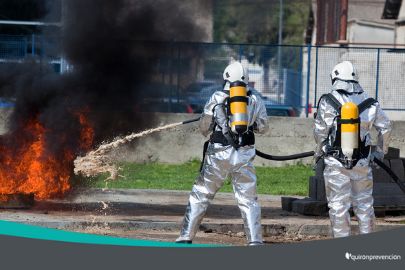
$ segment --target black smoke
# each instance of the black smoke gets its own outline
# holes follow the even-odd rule
[[[0,139],[1,144],[11,144],[18,147],[14,134],[28,137],[33,135],[24,135],[24,128],[29,120],[38,119],[46,130],[47,144],[48,150],[58,154],[63,149],[70,148],[78,154],[79,150],[81,126],[77,116],[78,112],[85,113],[94,128],[95,134],[95,144],[129,132],[140,130],[152,124],[152,119],[138,112],[143,99],[150,93],[143,91],[143,87],[152,82],[162,60],[170,49],[173,41],[194,41],[203,40],[206,34],[199,25],[196,25],[188,1],[160,0],[151,1],[135,0],[69,0],[64,2],[61,14],[62,27],[45,28],[42,34],[44,40],[54,44],[53,51],[44,47],[42,57],[35,56],[23,63],[0,64],[0,94],[15,98],[15,108],[8,122],[9,134]],[[54,72],[49,64],[50,58],[57,54],[62,55],[70,65],[70,71],[62,75]],[[47,16],[52,15],[50,10]]]

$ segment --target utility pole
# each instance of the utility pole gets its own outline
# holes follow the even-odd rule
[[[283,77],[282,62],[282,48],[281,46],[283,42],[282,40],[283,24],[283,0],[279,0],[279,23],[278,42],[278,70],[279,74],[278,79],[278,88],[277,99],[279,104],[281,101],[281,96],[283,88],[283,84],[282,82],[284,75]]]
[[[282,43],[282,39],[283,25],[283,0],[280,0],[279,3],[280,10],[279,11],[279,29],[278,38],[278,42],[281,46]]]

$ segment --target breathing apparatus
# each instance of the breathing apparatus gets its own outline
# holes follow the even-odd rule
[[[360,114],[378,101],[372,98],[366,99],[358,105],[352,102],[341,104],[332,93],[322,95],[319,101],[324,99],[334,108],[337,113],[336,119],[336,125],[334,129],[330,129],[328,136],[328,144],[325,149],[325,154],[333,156],[343,164],[348,169],[352,169],[356,164],[359,159],[368,157],[370,150],[370,146],[366,146],[364,141],[361,141],[360,136],[360,125],[361,121]]]
[[[343,164],[345,168],[352,169],[360,159],[368,156],[370,151],[370,146],[365,146],[365,142],[361,141],[360,136],[360,119],[359,115],[364,111],[377,102],[375,99],[371,98],[366,99],[358,105],[352,102],[348,102],[341,104],[331,92],[322,96],[319,101],[325,99],[335,110],[337,114],[336,119],[335,117],[336,123],[335,129],[331,129],[328,135],[329,139],[329,144],[326,148],[326,155],[330,155],[333,156]],[[357,70],[350,61],[343,61],[334,67],[331,73],[331,78],[332,84],[335,84],[336,80],[351,82],[358,82],[358,77]],[[336,90],[339,92],[345,90]],[[333,136],[331,133],[334,131]]]
[[[227,114],[229,121],[229,125],[236,145],[241,145],[246,144],[246,135],[249,131],[248,106],[248,97],[251,92],[247,90],[247,86],[249,78],[247,70],[238,62],[234,62],[226,67],[223,73],[224,85],[224,91],[229,94],[229,98],[225,101],[227,110]],[[254,143],[254,139],[250,139],[248,143]],[[253,136],[252,132],[251,136]],[[244,138],[245,142],[243,142]]]
[[[238,81],[230,83],[230,87],[229,108],[230,116],[230,123],[231,129],[234,134],[241,135],[248,130],[248,113],[247,108],[248,102],[246,84],[243,82]]]
[[[343,158],[343,164],[346,168],[351,169],[353,168],[354,164],[359,157],[359,138],[360,140],[359,125],[360,122],[358,106],[352,102],[348,102],[342,105],[340,114],[341,116],[337,124],[341,126],[337,129],[340,130],[340,142],[340,146]]]

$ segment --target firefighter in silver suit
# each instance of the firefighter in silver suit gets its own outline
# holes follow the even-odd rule
[[[264,133],[268,127],[267,113],[264,104],[259,96],[251,93],[247,98],[247,120],[250,130],[244,134],[244,139],[235,142],[232,138],[232,134],[225,104],[229,96],[230,83],[237,82],[248,84],[248,72],[239,62],[235,62],[226,67],[223,74],[224,80],[223,90],[214,92],[206,104],[199,125],[201,133],[205,136],[211,135],[207,145],[201,170],[192,189],[179,237],[175,242],[182,243],[191,243],[205,214],[210,202],[221,187],[228,176],[232,179],[233,190],[243,219],[246,236],[249,245],[262,245],[261,218],[261,209],[258,201],[256,189],[256,173],[252,163],[255,157],[254,137],[253,132]]]
[[[337,139],[337,117],[340,112],[325,98],[321,98],[319,104],[315,122],[314,135],[317,146],[315,155],[317,159],[324,158],[325,165],[324,174],[326,192],[332,229],[334,237],[345,237],[350,235],[350,219],[349,210],[351,205],[358,221],[360,234],[365,234],[373,231],[375,218],[373,204],[373,177],[371,165],[375,157],[382,160],[388,149],[391,130],[391,123],[377,101],[366,107],[359,115],[360,126],[359,131],[359,144],[362,145],[357,162],[352,168],[346,168],[340,154],[334,144]],[[367,99],[371,99],[359,84],[357,71],[351,62],[345,61],[335,66],[331,74],[332,84],[331,95],[341,104],[352,102],[359,106]],[[371,146],[371,138],[370,134],[372,126],[378,131],[377,144],[374,150]]]

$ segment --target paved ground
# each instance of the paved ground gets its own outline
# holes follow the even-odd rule
[[[95,189],[79,189],[74,191],[62,200],[57,200],[37,202],[33,208],[26,210],[0,210],[0,219],[20,222],[54,228],[83,232],[153,240],[172,241],[177,237],[187,202],[189,192],[177,191],[111,189],[107,190]],[[263,230],[266,242],[271,243],[291,242],[329,238],[329,221],[327,217],[310,217],[288,212],[281,210],[281,196],[261,195],[259,199],[262,206],[262,218]],[[218,193],[208,211],[195,241],[201,243],[214,243],[238,245],[243,245],[245,241],[240,213],[236,205],[233,194],[225,193]],[[379,218],[377,222],[377,230],[384,230],[399,226],[405,226],[405,216]],[[352,224],[356,224],[355,218]]]

